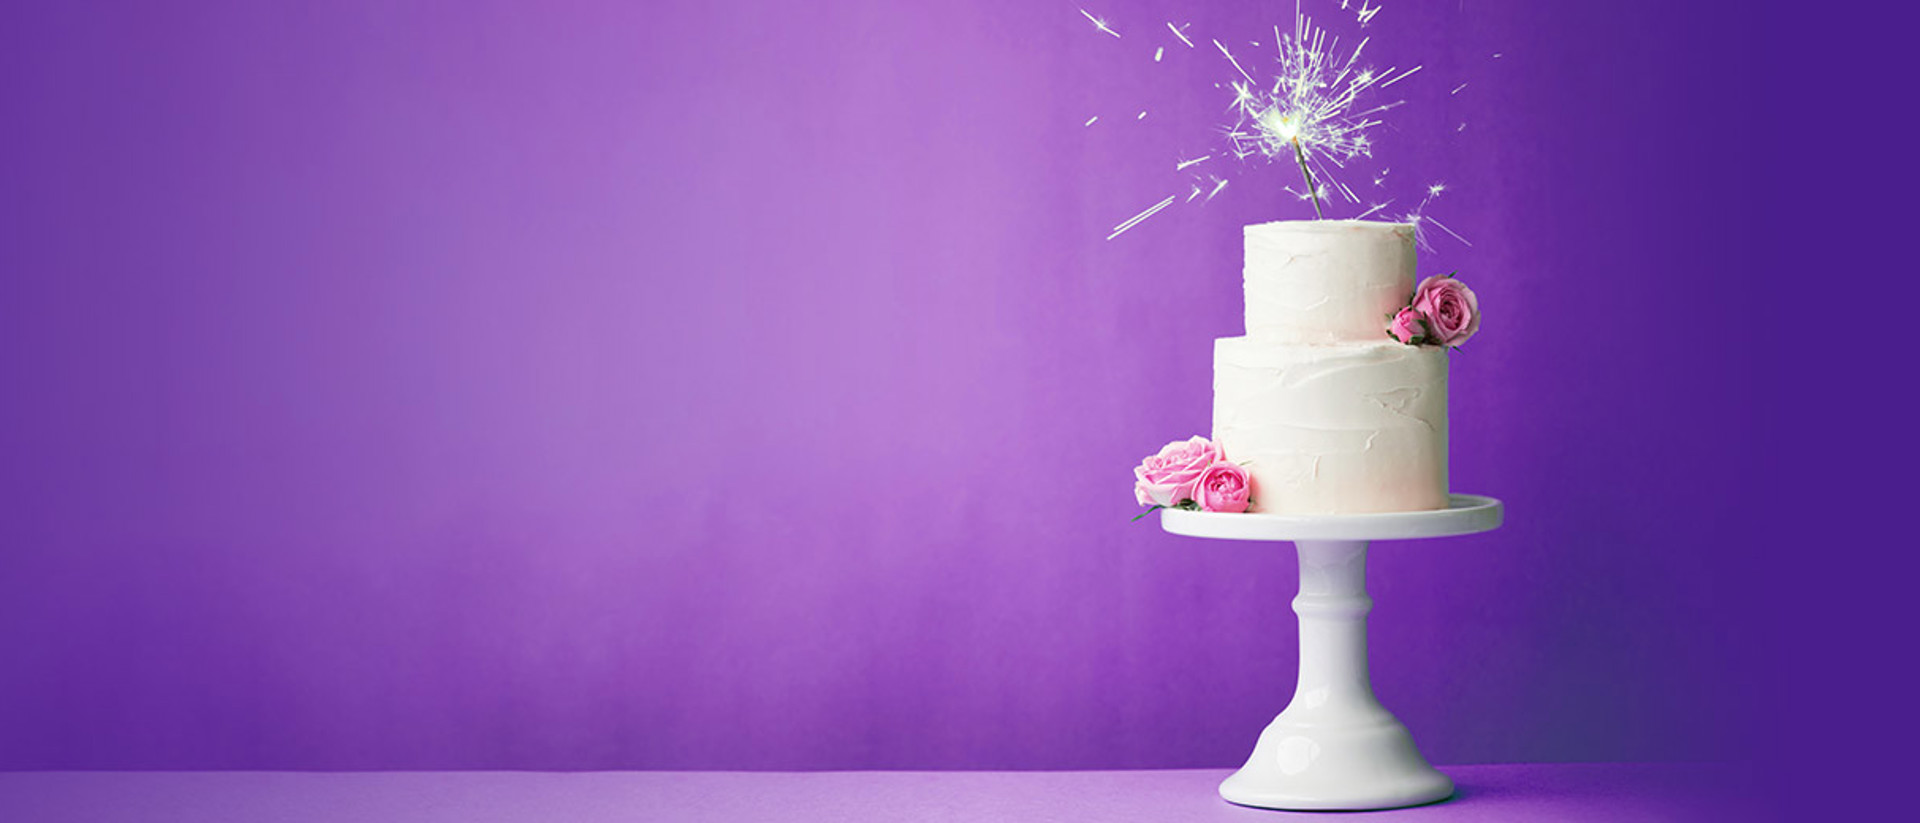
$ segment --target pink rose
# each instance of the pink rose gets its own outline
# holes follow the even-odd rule
[[[1410,344],[1422,341],[1429,334],[1425,317],[1418,311],[1410,307],[1401,309],[1392,319],[1388,327],[1389,334],[1400,342]]]
[[[1418,283],[1411,307],[1425,317],[1431,333],[1429,342],[1445,346],[1459,346],[1479,330],[1480,321],[1476,297],[1470,289],[1450,275],[1433,275]]]
[[[1250,481],[1247,472],[1238,465],[1221,460],[1209,467],[1199,479],[1197,499],[1203,511],[1236,513],[1245,512],[1250,504]]]
[[[1169,443],[1157,454],[1148,458],[1134,470],[1136,478],[1136,498],[1141,505],[1175,506],[1184,500],[1197,498],[1196,487],[1202,475],[1215,463],[1223,459],[1219,447],[1203,437],[1196,436],[1187,441]]]

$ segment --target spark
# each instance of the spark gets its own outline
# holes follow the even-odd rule
[[[1145,110],[1142,110],[1135,119],[1138,120],[1144,119],[1147,113]]]
[[[1254,83],[1253,79],[1231,54],[1229,50],[1216,39],[1212,41],[1216,47],[1242,76],[1245,77],[1249,84]],[[1236,90],[1244,92],[1236,84]]]
[[[1434,200],[1441,196],[1446,190],[1445,182],[1436,182],[1428,185],[1426,196],[1414,208],[1410,214],[1417,216],[1424,215],[1426,207]]]
[[[1209,201],[1227,187],[1229,180],[1218,178],[1211,178],[1216,184],[1206,197]]]
[[[1440,228],[1455,239],[1468,247],[1472,247],[1472,243],[1436,219],[1429,216],[1424,218],[1425,222],[1428,222]]]
[[[1361,6],[1356,13],[1356,19],[1363,26],[1370,24],[1371,20],[1380,11],[1381,7],[1377,6],[1367,7],[1365,0],[1362,0]],[[1346,8],[1344,2],[1342,8]]]
[[[1176,28],[1170,21],[1165,24],[1175,36],[1190,48],[1195,48],[1194,44],[1184,34],[1180,28]]]
[[[1111,240],[1142,222],[1173,203],[1175,196],[1170,196],[1117,225],[1112,232],[1106,239]]]
[[[1450,93],[1450,95],[1456,95],[1462,90],[1467,87],[1468,83],[1462,83],[1461,85],[1453,89]]]
[[[1424,228],[1426,224],[1432,224],[1465,245],[1472,247],[1471,243],[1438,220],[1425,213],[1427,206],[1446,192],[1448,188],[1444,182],[1436,182],[1428,185],[1426,195],[1414,209],[1402,217],[1400,221],[1413,225],[1417,247],[1431,251]]]
[[[1405,79],[1415,73],[1421,70],[1424,66],[1415,66],[1399,76],[1380,84],[1382,88],[1388,87]],[[1391,73],[1392,69],[1388,69],[1388,73]]]
[[[1191,160],[1179,161],[1176,166],[1176,171],[1182,170],[1210,159],[1212,155],[1207,155]]]
[[[1328,193],[1323,185],[1319,187],[1305,191],[1298,191],[1289,186],[1283,189],[1292,194],[1300,201],[1305,202],[1326,197]]]
[[[1161,62],[1164,52],[1164,47],[1157,47],[1153,58],[1155,62]]]
[[[1109,34],[1117,38],[1121,36],[1118,32],[1108,26],[1105,21],[1093,15],[1082,8],[1078,10],[1101,31]]]
[[[1427,240],[1423,225],[1424,221],[1423,215],[1416,212],[1401,215],[1400,222],[1410,225],[1413,229],[1416,246],[1422,250],[1431,251],[1431,247]]]
[[[1090,126],[1096,122],[1100,118],[1096,115],[1086,120],[1083,126]]]
[[[1392,199],[1388,201],[1372,205],[1370,208],[1358,215],[1353,219],[1357,220],[1362,219],[1383,209],[1392,203]]]

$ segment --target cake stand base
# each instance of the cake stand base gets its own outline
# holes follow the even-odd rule
[[[1220,785],[1221,797],[1238,805],[1291,810],[1361,810],[1394,808],[1440,801],[1454,793],[1452,780],[1432,767],[1418,751],[1406,727],[1377,702],[1371,690],[1365,643],[1365,617],[1373,603],[1364,591],[1364,565],[1368,544],[1363,541],[1297,541],[1301,565],[1301,590],[1293,605],[1300,622],[1301,675],[1292,702],[1265,728],[1245,765]]]
[[[1286,810],[1378,810],[1437,802],[1453,795],[1453,781],[1430,765],[1418,751],[1406,727],[1380,704],[1371,689],[1365,620],[1374,603],[1365,590],[1365,563],[1370,541],[1465,534],[1496,528],[1503,520],[1503,506],[1497,499],[1455,494],[1448,507],[1437,511],[1315,517],[1164,511],[1162,525],[1169,532],[1199,537],[1254,540],[1291,540],[1297,546],[1300,564],[1299,592],[1292,604],[1299,621],[1299,675],[1292,701],[1263,731],[1245,765],[1219,785],[1223,799],[1239,805]]]

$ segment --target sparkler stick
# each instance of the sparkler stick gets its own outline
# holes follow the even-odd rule
[[[1318,187],[1309,170],[1304,152],[1301,148],[1296,138],[1292,143],[1297,161],[1302,172],[1316,215],[1316,219],[1325,219],[1318,198]]]

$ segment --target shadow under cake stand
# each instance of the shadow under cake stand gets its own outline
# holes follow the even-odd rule
[[[1498,499],[1475,495],[1450,495],[1448,508],[1428,511],[1341,515],[1228,514],[1172,509],[1162,510],[1162,528],[1174,534],[1204,538],[1294,542],[1300,559],[1300,592],[1293,602],[1300,629],[1298,681],[1291,703],[1264,729],[1247,763],[1218,787],[1223,799],[1243,806],[1295,810],[1366,810],[1396,808],[1440,801],[1452,795],[1454,784],[1420,755],[1406,727],[1377,701],[1370,684],[1365,618],[1374,603],[1365,590],[1365,560],[1370,541],[1454,536],[1488,531],[1502,524],[1504,507]]]

